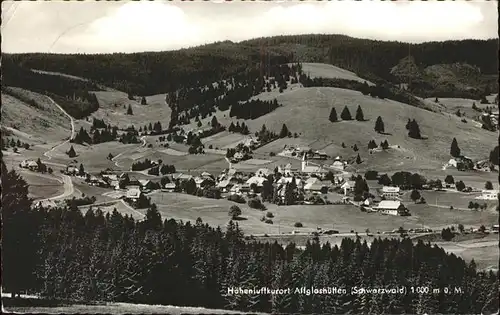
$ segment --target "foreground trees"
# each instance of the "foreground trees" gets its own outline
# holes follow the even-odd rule
[[[3,288],[7,291],[27,290],[48,297],[82,300],[98,300],[158,304],[171,304],[233,309],[250,312],[311,313],[363,313],[367,312],[394,313],[475,313],[495,311],[498,305],[498,279],[495,273],[477,272],[474,261],[468,264],[456,256],[421,241],[414,245],[410,239],[374,239],[370,246],[360,240],[344,239],[339,246],[308,241],[304,250],[298,250],[293,242],[284,247],[275,243],[246,242],[238,225],[230,221],[225,232],[218,228],[211,227],[201,221],[182,223],[171,219],[163,221],[154,204],[148,209],[144,221],[139,221],[115,211],[105,215],[100,209],[90,209],[84,216],[76,207],[29,210],[26,187],[15,173],[8,173],[2,165],[3,205]],[[355,286],[365,287],[376,283],[378,287],[413,286],[428,286],[434,288],[462,287],[464,292],[434,295],[416,293],[376,295],[337,294],[307,295],[294,292],[295,288],[312,286],[317,288],[334,287],[349,289]],[[270,289],[291,288],[291,294],[275,295],[266,294],[246,295],[231,295],[229,290],[236,287],[247,289],[266,287]],[[359,191],[366,191],[363,179],[359,181]]]

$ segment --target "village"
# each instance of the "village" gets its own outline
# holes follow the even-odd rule
[[[495,201],[498,197],[498,190],[467,187],[463,182],[455,182],[452,176],[428,181],[420,175],[400,171],[390,177],[386,174],[379,174],[375,171],[369,171],[363,174],[356,172],[352,164],[356,163],[354,158],[345,159],[341,156],[331,157],[321,150],[312,150],[309,146],[285,145],[282,152],[276,155],[292,160],[300,161],[300,167],[293,167],[292,163],[280,164],[273,168],[261,167],[254,171],[239,167],[239,162],[246,160],[237,155],[243,151],[247,155],[259,146],[259,141],[249,137],[244,141],[235,146],[232,158],[225,157],[229,167],[218,173],[212,174],[206,171],[176,171],[175,166],[147,159],[135,162],[129,170],[119,170],[108,168],[97,173],[87,173],[83,164],[71,163],[59,172],[103,191],[101,194],[116,200],[123,200],[129,206],[135,209],[146,209],[152,204],[149,197],[160,194],[182,193],[208,199],[226,199],[235,203],[235,206],[246,203],[249,207],[263,211],[267,209],[266,202],[280,206],[299,205],[331,205],[333,212],[336,205],[352,206],[352,211],[370,212],[393,216],[412,216],[410,211],[403,200],[403,196],[409,196],[415,204],[427,202],[419,191],[476,193],[476,201]],[[47,172],[47,166],[40,161],[24,160],[19,166],[34,172]],[[450,160],[446,166],[462,170],[468,168],[480,167],[465,158]],[[85,201],[80,200],[78,206],[92,206],[96,199],[86,196]],[[487,204],[471,203],[469,210],[485,209]],[[433,231],[427,228],[409,230],[414,233],[424,233]],[[272,220],[263,216],[262,221],[272,225]],[[152,178],[145,179],[142,175],[147,175]],[[334,163],[326,163],[327,159]],[[292,233],[302,233],[296,230]],[[294,228],[301,228],[298,224]],[[377,188],[368,187],[373,185]]]

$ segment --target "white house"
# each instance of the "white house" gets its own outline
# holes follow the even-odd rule
[[[176,184],[173,182],[169,183],[166,183],[164,187],[167,192],[174,192],[176,187]]]
[[[384,186],[382,189],[381,197],[384,197],[385,199],[394,200],[399,198],[400,194],[400,189],[401,188],[397,187]]]
[[[384,200],[380,202],[378,206],[374,207],[374,209],[379,211],[382,213],[392,215],[407,215],[408,211],[406,207],[399,201],[389,200]]]
[[[131,188],[129,189],[128,189],[126,194],[126,198],[130,199],[134,201],[138,200],[142,193],[139,188]]]
[[[344,191],[344,195],[347,195],[347,193],[353,190],[355,185],[355,182],[349,180],[342,184],[341,189],[345,190]]]
[[[476,197],[476,199],[487,200],[497,200],[498,198],[499,190],[483,190],[481,196]]]
[[[250,178],[246,181],[247,186],[248,185],[256,184],[258,187],[262,187],[263,183],[268,180],[267,179],[267,178],[256,176],[254,176]]]

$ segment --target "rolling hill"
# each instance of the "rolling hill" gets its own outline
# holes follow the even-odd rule
[[[49,99],[45,96],[41,94],[17,88],[2,88],[2,104],[1,111],[2,115],[1,124],[4,128],[20,131],[16,135],[29,143],[43,143],[47,141],[59,140],[65,137],[70,132],[69,128],[69,120],[62,112],[52,105]]]
[[[117,90],[143,95],[152,95],[172,91],[181,87],[197,85],[205,85],[238,74],[250,67],[265,68],[267,64],[272,65],[290,62],[319,62],[328,63],[353,72],[373,82],[386,81],[393,83],[400,83],[399,79],[391,73],[391,69],[410,53],[415,59],[417,64],[425,68],[435,65],[466,64],[479,68],[481,76],[472,84],[481,91],[488,88],[492,90],[499,89],[496,81],[498,41],[494,39],[488,40],[472,40],[437,42],[414,44],[368,40],[339,35],[313,35],[281,36],[254,39],[235,43],[226,41],[175,51],[126,54],[75,55],[48,54],[2,54],[3,59],[26,68],[61,73],[89,79]],[[430,97],[434,93],[432,85],[420,89],[421,96]],[[438,71],[448,72],[447,68]],[[484,81],[485,76],[491,79]]]

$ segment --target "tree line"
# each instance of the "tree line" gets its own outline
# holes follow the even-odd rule
[[[28,195],[26,182],[2,163],[2,215],[3,287],[5,291],[17,293],[21,291],[40,294],[45,297],[82,301],[97,300],[231,309],[252,312],[297,313],[452,313],[465,314],[496,311],[498,307],[498,273],[479,271],[474,262],[467,263],[453,254],[448,254],[441,248],[419,241],[414,245],[410,239],[375,239],[370,246],[359,239],[344,239],[340,245],[321,244],[316,240],[306,242],[305,250],[300,250],[292,242],[284,247],[275,243],[246,241],[238,225],[230,221],[225,230],[208,226],[199,219],[194,223],[163,219],[156,206],[150,206],[143,221],[137,221],[116,211],[104,213],[99,209],[90,209],[84,214],[74,206],[47,209],[42,207],[32,209]],[[351,288],[355,286],[366,287],[424,286],[441,289],[439,294],[417,293],[372,295],[330,294],[236,295],[229,294],[229,288],[299,288],[303,286]],[[461,287],[462,294],[452,291],[446,295],[445,288]]]

